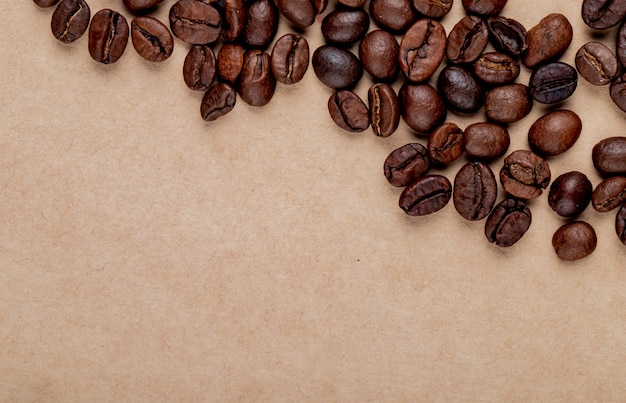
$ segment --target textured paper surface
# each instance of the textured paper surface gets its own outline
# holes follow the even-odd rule
[[[199,117],[200,94],[187,89],[182,79],[182,65],[188,46],[177,39],[173,56],[161,65],[144,62],[130,45],[117,65],[103,66],[90,60],[86,36],[68,46],[54,39],[49,28],[52,9],[40,9],[28,0],[1,3],[0,199],[0,402],[173,401],[620,401],[626,400],[626,266],[626,250],[614,233],[615,213],[600,214],[588,208],[581,217],[597,229],[598,247],[593,255],[575,263],[560,263],[551,246],[551,236],[564,221],[548,208],[546,194],[530,203],[534,223],[517,245],[503,250],[486,242],[483,222],[465,222],[450,205],[430,217],[408,218],[397,206],[401,190],[388,185],[382,173],[382,163],[391,150],[416,139],[404,123],[392,137],[380,140],[369,131],[356,135],[339,130],[330,119],[325,105],[331,92],[317,81],[311,68],[302,83],[291,87],[279,85],[270,105],[252,109],[240,101],[232,113],[211,124]],[[575,95],[560,106],[578,112],[585,125],[580,139],[568,153],[548,160],[554,177],[575,169],[587,174],[595,186],[600,180],[591,163],[591,147],[604,137],[625,134],[626,116],[609,100],[608,87],[594,87],[581,79]],[[532,27],[550,12],[564,13],[575,27],[573,43],[561,60],[572,64],[578,47],[598,37],[614,47],[615,29],[599,35],[582,25],[579,1],[511,0],[502,13]],[[530,116],[510,126],[511,150],[527,148],[527,130],[549,108],[536,104]],[[464,13],[458,0],[443,22],[448,32]],[[319,21],[306,32],[312,51],[322,43]],[[129,15],[120,2],[91,0],[92,13],[109,6]],[[483,111],[474,116],[447,116],[462,127],[483,119]],[[172,1],[166,1],[155,15],[165,22]],[[440,171],[452,179],[464,160]],[[370,82],[365,78],[355,90],[364,98]],[[518,81],[527,83],[529,72],[525,69]],[[282,19],[280,34],[291,30]],[[497,173],[502,160],[491,165]]]

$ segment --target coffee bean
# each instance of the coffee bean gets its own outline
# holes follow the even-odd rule
[[[117,12],[109,9],[102,9],[93,16],[89,29],[89,38],[88,47],[91,57],[96,61],[105,64],[111,64],[116,62],[123,54],[127,44],[129,35],[129,27],[125,18]]]
[[[53,6],[57,4],[59,0],[34,0],[34,3],[38,6],[44,8],[52,7]]]
[[[540,157],[530,151],[524,150],[517,150],[508,155],[504,160],[504,164],[500,172],[500,181],[507,193],[514,197],[527,200],[536,198],[542,194],[542,189],[546,188],[550,182],[551,175],[548,163]]]
[[[609,84],[612,79],[619,73],[619,63],[614,53],[603,44],[599,42],[588,42],[581,47],[577,53],[575,59],[575,63],[579,73],[589,82],[594,85],[604,85]]]
[[[487,24],[494,46],[501,51],[507,54],[515,57],[519,56],[526,51],[529,45],[529,40],[528,33],[524,26],[518,21],[513,19],[500,16],[495,17],[491,17],[487,19]]]
[[[428,134],[435,128],[444,122],[447,115],[447,109],[443,99],[437,91],[433,87],[426,83],[418,84],[404,83],[400,89],[399,96],[401,115],[405,123],[419,135],[423,136]]]
[[[565,63],[559,62],[554,62],[541,66],[532,73],[529,82],[529,89],[531,94],[535,101],[546,104],[551,104],[560,102],[571,96],[574,92],[577,86],[577,81],[578,75],[575,68]]]
[[[595,167],[600,174],[604,176],[619,175],[626,175],[626,137],[609,137],[599,142],[593,147],[592,154],[592,160]]]
[[[243,31],[240,38],[243,43],[249,47],[263,49],[267,48],[274,38],[278,30],[279,18],[279,13],[277,8],[274,4],[272,0],[255,0],[249,7],[246,16],[246,20]]]
[[[367,107],[358,95],[351,91],[347,90],[343,90],[334,93],[329,99],[328,104],[328,110],[333,121],[341,128],[350,132],[357,133],[362,132],[368,128],[370,123],[369,118],[369,112]]]
[[[237,91],[243,101],[252,106],[262,106],[268,103],[273,96],[276,85],[276,80],[271,72],[271,58],[269,54],[257,49],[245,51],[243,65],[239,81]]]
[[[472,14],[476,14],[484,16],[490,16],[499,14],[507,3],[507,0],[462,0],[462,4],[467,13]]]
[[[620,64],[622,67],[626,66],[626,21],[620,25],[617,33],[616,44],[616,55]]]
[[[454,0],[412,0],[414,8],[421,14],[429,18],[438,19],[448,14],[451,9]]]
[[[384,174],[390,184],[397,187],[405,186],[413,182],[425,174],[429,168],[430,162],[427,149],[422,145],[418,143],[409,143],[391,152],[384,162]]]
[[[599,212],[607,212],[619,207],[626,202],[626,177],[622,176],[613,176],[603,180],[594,188],[591,198],[591,204],[594,209]]]
[[[532,221],[532,217],[531,212],[524,201],[517,199],[507,198],[496,205],[488,217],[485,224],[485,234],[489,242],[495,244],[500,247],[510,247],[519,241],[529,229]]]
[[[243,58],[245,51],[243,47],[236,43],[224,43],[218,52],[217,61],[217,70],[219,79],[227,83],[235,87],[243,67]]]
[[[427,146],[431,163],[439,165],[447,165],[458,159],[462,154],[464,149],[463,132],[455,123],[445,123],[433,131],[429,136]]]
[[[616,233],[622,244],[626,245],[626,203],[622,205],[616,216],[615,227]]]
[[[467,126],[464,132],[464,143],[465,153],[469,158],[483,160],[492,160],[500,157],[505,154],[510,144],[510,138],[508,130],[504,127],[495,123],[485,122],[479,122]]]
[[[370,4],[369,13],[371,17],[378,26],[394,34],[400,34],[406,31],[418,18],[418,17],[411,5],[411,0],[371,0]]]
[[[622,111],[626,112],[626,73],[622,73],[613,79],[610,85],[610,96],[615,105],[619,107]]]
[[[221,31],[221,17],[218,11],[214,7],[199,0],[178,0],[170,9],[169,16],[170,26],[173,34],[184,42],[192,44],[209,44],[214,42],[219,38]]]
[[[504,53],[494,52],[489,52],[481,55],[473,64],[473,70],[474,76],[483,82],[490,85],[500,85],[514,82],[520,73],[520,66],[517,61]]]
[[[201,103],[201,115],[204,120],[209,121],[213,121],[227,114],[234,108],[236,101],[236,92],[229,84],[218,82],[207,91],[204,96]]]
[[[183,63],[183,77],[186,84],[190,89],[198,91],[207,91],[212,85],[214,81],[216,73],[216,58],[211,48],[207,45],[193,45],[190,49]]]
[[[378,83],[369,88],[368,95],[369,109],[371,126],[376,136],[387,137],[393,134],[396,130],[399,124],[400,118],[400,109],[398,97],[390,84]]]
[[[593,189],[592,185],[587,176],[580,172],[576,171],[572,171],[563,174],[556,178],[551,185],[548,196],[548,202],[550,207],[560,216],[570,218],[578,216],[586,209],[590,202]]]
[[[567,49],[572,41],[573,33],[573,28],[565,16],[558,13],[553,13],[545,17],[534,27],[528,31],[528,47],[522,56],[522,61],[525,66],[532,69],[545,62],[559,58]]]
[[[473,113],[479,110],[484,104],[485,96],[483,89],[468,71],[459,66],[448,65],[440,72],[437,83],[437,87],[449,108],[457,112],[466,113]]]
[[[140,13],[148,11],[154,8],[160,4],[164,0],[123,0],[123,2],[130,11],[134,13]]]
[[[562,225],[554,234],[552,238],[552,245],[558,257],[564,261],[573,261],[581,259],[588,256],[595,251],[597,244],[597,237],[595,231],[591,225],[583,221],[574,221]]]
[[[527,87],[522,84],[517,83],[493,88],[487,92],[484,103],[486,116],[489,120],[501,123],[512,123],[520,120],[529,114],[532,109],[533,102]]]
[[[573,111],[564,109],[549,112],[537,119],[531,126],[528,133],[528,141],[533,150],[539,154],[545,156],[555,156],[563,153],[571,148],[577,141],[582,131],[582,122],[579,116]]]
[[[399,70],[398,63],[399,45],[394,36],[386,31],[380,30],[375,30],[370,32],[364,37],[359,46],[359,58],[364,68],[372,77],[376,81],[392,82],[397,77]]]
[[[284,16],[297,28],[304,29],[310,26],[315,22],[315,18],[319,12],[316,8],[315,2],[310,0],[275,0],[276,5],[280,13]]]
[[[369,29],[370,19],[368,14],[362,9],[336,9],[328,14],[323,18],[321,26],[321,32],[328,43],[336,45],[350,46],[359,41],[363,38]]]
[[[583,0],[582,5],[582,20],[590,27],[596,29],[607,29],[621,22],[626,15],[626,0]]]
[[[245,26],[247,14],[247,10],[244,3],[244,0],[225,0],[224,2],[222,24],[222,30],[221,35],[224,40],[228,42],[237,40],[241,35]]]
[[[491,211],[495,203],[497,195],[497,183],[494,175],[489,166],[481,162],[469,162],[462,167],[457,174],[454,181],[453,196],[453,203],[456,210],[463,218],[473,221],[480,220],[486,217]]]
[[[354,54],[347,50],[330,45],[322,45],[313,54],[311,63],[317,77],[322,83],[331,88],[336,89],[345,89],[354,87],[359,80],[361,79],[363,72],[360,62]]]
[[[470,63],[477,59],[481,54],[487,45],[489,37],[489,32],[486,23],[480,18],[476,16],[466,16],[457,23],[450,32],[447,39],[446,55],[449,61],[453,63]]]
[[[452,191],[452,185],[446,177],[441,175],[427,175],[421,177],[410,184],[405,188],[400,197],[399,206],[407,215],[418,216],[428,215],[440,210],[447,205],[451,197]]]
[[[172,36],[169,30],[165,25],[155,18],[148,16],[141,16],[135,18],[131,23],[131,37],[133,45],[139,55],[148,61],[157,62],[163,61],[170,57],[173,51],[174,43]]]
[[[365,4],[366,0],[338,0],[338,4],[342,4],[348,7],[355,8],[361,7]]]
[[[402,38],[399,51],[399,60],[400,68],[408,80],[415,82],[425,81],[433,75],[441,63],[445,54],[446,42],[446,35],[445,30],[442,24],[434,20],[428,19],[420,19],[409,28]]]
[[[285,34],[276,41],[272,50],[271,57],[271,64],[272,72],[277,81],[287,85],[296,83],[302,80],[309,66],[309,45],[305,38],[298,34]]]
[[[52,16],[51,23],[51,29],[55,38],[65,43],[69,43],[73,42],[82,36],[88,28],[90,20],[90,8],[84,0],[62,0],[56,8]]]

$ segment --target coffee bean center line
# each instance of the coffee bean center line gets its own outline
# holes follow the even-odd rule
[[[61,35],[60,34],[60,38],[65,38],[69,32],[70,26],[75,18],[80,14],[83,9],[82,5],[79,3],[77,3],[78,7],[76,11],[70,15],[69,16],[69,17],[65,23],[65,29]]]

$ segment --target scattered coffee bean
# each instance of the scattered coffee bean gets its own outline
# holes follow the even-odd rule
[[[626,202],[626,177],[622,176],[614,176],[602,180],[595,188],[592,193],[591,202],[593,208],[599,212],[607,212],[619,207]]]
[[[493,88],[487,92],[484,105],[486,117],[490,120],[501,123],[512,123],[520,120],[529,114],[532,108],[533,102],[526,85],[515,83]]]
[[[525,66],[532,69],[543,63],[556,59],[562,55],[567,49],[572,41],[573,33],[573,28],[565,16],[558,13],[553,13],[545,17],[534,27],[528,31],[528,47],[522,56],[522,61]]]
[[[219,38],[221,31],[221,17],[218,11],[214,7],[199,0],[178,0],[170,9],[169,16],[170,26],[173,34],[184,42],[192,44],[209,44],[214,42]]]
[[[530,151],[524,150],[517,150],[508,155],[504,160],[504,164],[500,172],[500,182],[507,193],[514,197],[527,200],[536,198],[542,194],[542,189],[546,188],[550,182],[551,175],[548,163],[540,157]]]
[[[364,37],[359,46],[359,57],[364,69],[370,74],[375,81],[389,82],[395,80],[399,71],[398,63],[399,45],[394,36],[386,31],[380,30],[375,30],[370,32]]]
[[[328,110],[333,121],[341,128],[349,132],[358,133],[362,132],[368,128],[370,123],[369,118],[369,112],[367,107],[358,95],[351,91],[347,90],[343,90],[334,93],[329,99],[328,104]]]
[[[445,54],[446,42],[446,35],[445,30],[442,24],[434,20],[428,19],[420,19],[409,28],[402,38],[399,51],[399,60],[400,68],[408,80],[415,82],[421,82],[426,80],[433,75],[441,63]]]
[[[207,91],[204,96],[201,103],[201,115],[204,120],[209,121],[213,121],[227,114],[234,108],[236,101],[236,92],[229,84],[218,82]]]
[[[576,68],[581,75],[589,82],[594,85],[604,85],[609,84],[612,79],[619,73],[619,63],[614,53],[602,43],[598,42],[588,42],[581,47],[577,53],[575,59]]]
[[[548,202],[550,207],[560,216],[570,218],[578,216],[586,209],[590,202],[593,189],[592,185],[587,176],[580,172],[576,171],[572,171],[563,174],[556,178],[551,185],[548,196]]]
[[[616,55],[620,64],[622,67],[626,66],[626,20],[620,26],[617,33],[616,44]]]
[[[55,38],[65,43],[69,43],[73,42],[82,36],[88,28],[90,20],[90,8],[84,0],[62,0],[56,8],[52,16],[51,23],[51,29]]]
[[[276,80],[271,71],[270,55],[263,51],[256,49],[245,51],[241,75],[238,84],[237,91],[243,101],[252,106],[262,106],[269,103],[274,94],[276,84]]]
[[[371,126],[376,136],[383,137],[387,137],[393,134],[396,130],[399,124],[400,118],[400,109],[398,97],[390,84],[378,83],[369,88],[368,95],[369,109]]]
[[[350,46],[361,40],[366,34],[369,28],[370,20],[369,15],[362,9],[336,9],[328,14],[322,19],[321,30],[323,35],[327,42],[331,44],[345,46]]]
[[[401,111],[401,115],[405,123],[419,135],[423,136],[428,134],[438,126],[443,123],[447,115],[447,109],[443,99],[437,91],[433,87],[426,83],[418,84],[404,83],[399,92],[399,96]]]
[[[445,176],[439,175],[424,175],[407,186],[402,193],[399,200],[400,207],[407,215],[416,216],[428,215],[440,210],[447,205],[451,197],[452,191],[452,186],[449,180]]]
[[[448,65],[440,73],[438,78],[437,85],[439,91],[449,108],[457,112],[466,113],[473,113],[479,110],[483,106],[485,99],[485,95],[482,88],[471,74],[460,66]]]
[[[243,0],[225,0],[222,13],[223,16],[222,21],[222,29],[221,36],[225,41],[229,42],[237,40],[241,35],[245,26],[247,15],[247,11]]]
[[[600,174],[604,176],[621,175],[626,175],[626,137],[610,137],[600,141],[593,147],[592,154],[592,159],[594,166]]]
[[[489,38],[489,32],[486,23],[480,18],[476,16],[466,16],[457,23],[450,32],[447,38],[446,56],[451,63],[470,63],[477,59],[481,54],[487,45]]]
[[[242,32],[240,38],[243,43],[249,47],[263,49],[267,48],[274,38],[278,30],[279,18],[279,12],[272,0],[255,0],[249,7],[246,16],[246,21]]]
[[[479,122],[467,126],[464,132],[464,146],[466,155],[471,159],[488,160],[493,160],[500,157],[506,153],[510,144],[510,138],[508,130],[503,126],[494,123],[486,122]]]
[[[488,217],[485,224],[485,234],[489,242],[501,247],[510,247],[519,241],[528,230],[532,221],[532,217],[531,212],[524,201],[517,199],[507,198],[496,205]]]
[[[242,46],[236,43],[224,43],[218,52],[217,61],[217,70],[219,79],[224,82],[228,83],[232,86],[236,86],[238,80],[243,66],[243,58],[245,50]]]
[[[159,5],[164,0],[123,0],[123,2],[130,11],[134,13],[142,13],[152,9]]]
[[[563,153],[571,148],[577,141],[582,131],[582,122],[579,116],[573,111],[563,109],[549,112],[537,119],[531,126],[528,133],[528,141],[532,149],[539,154],[545,156],[555,156]]]
[[[400,34],[404,32],[419,18],[411,5],[411,0],[371,0],[369,11],[370,16],[378,26],[394,34]]]
[[[276,41],[272,50],[271,57],[271,69],[277,81],[287,85],[294,84],[302,80],[309,66],[309,45],[305,38],[298,34],[285,34]]]
[[[615,105],[619,107],[622,111],[626,112],[626,73],[622,73],[613,79],[610,85],[610,96]]]
[[[583,221],[575,221],[564,224],[554,234],[552,238],[552,245],[558,257],[564,261],[573,261],[581,259],[590,255],[596,249],[597,243],[597,237],[595,231],[591,225]]]
[[[582,20],[590,27],[596,29],[606,29],[618,24],[626,17],[626,0],[583,0],[582,5]]]
[[[159,62],[165,60],[170,57],[173,51],[174,43],[172,36],[169,30],[165,25],[155,18],[148,16],[141,16],[135,18],[131,23],[131,37],[133,45],[139,55],[145,59],[152,62]]]
[[[481,81],[489,85],[501,85],[514,82],[520,73],[520,66],[518,62],[506,54],[497,52],[489,52],[481,55],[472,65],[472,71],[475,77]]]
[[[284,16],[297,28],[304,29],[310,26],[315,22],[315,18],[320,11],[317,8],[318,4],[316,2],[309,0],[275,0],[276,5],[280,13]]]
[[[384,162],[384,174],[390,184],[397,187],[405,186],[416,180],[425,174],[429,168],[430,162],[427,149],[422,145],[418,143],[409,143],[391,152]]]
[[[464,165],[457,174],[454,181],[453,194],[453,203],[456,210],[463,218],[473,221],[480,220],[489,215],[495,203],[497,195],[497,183],[494,175],[489,166],[481,162],[471,162]]]
[[[413,6],[418,13],[425,16],[429,18],[439,19],[448,14],[451,9],[454,0],[412,0]]]
[[[322,83],[331,88],[336,89],[345,89],[354,87],[359,80],[361,79],[363,72],[360,62],[354,54],[347,50],[330,45],[322,45],[313,54],[311,63],[317,77]]]
[[[34,0],[34,3],[38,6],[44,8],[52,7],[53,6],[57,4],[59,0]]]
[[[626,245],[626,202],[619,210],[616,216],[615,227],[616,233],[622,244]]]
[[[507,0],[462,0],[462,4],[464,8],[468,13],[472,14],[476,14],[484,16],[490,16],[499,14],[507,3]]]
[[[193,45],[190,49],[183,63],[183,77],[186,84],[190,89],[198,91],[207,91],[213,84],[216,74],[216,58],[211,48],[207,45]]]
[[[529,43],[528,33],[523,25],[516,20],[500,16],[487,18],[487,24],[494,46],[501,51],[507,54],[515,57],[519,56],[528,49]]]
[[[463,132],[455,123],[444,123],[432,132],[428,139],[427,147],[429,154],[430,161],[434,164],[441,165],[447,165],[456,160],[462,155],[464,149]]]
[[[577,81],[578,75],[575,68],[565,63],[559,62],[553,62],[541,66],[532,73],[530,78],[529,87],[530,92],[535,101],[546,104],[550,104],[560,102],[571,96],[574,92],[577,86]]]
[[[89,38],[88,47],[91,57],[96,61],[105,64],[111,64],[116,62],[123,54],[127,44],[129,36],[129,27],[125,18],[117,12],[109,9],[102,9],[93,16],[89,29]]]

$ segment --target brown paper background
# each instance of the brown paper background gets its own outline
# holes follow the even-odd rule
[[[172,58],[158,65],[143,61],[130,45],[120,62],[109,67],[92,62],[87,50],[87,36],[68,46],[53,39],[49,26],[52,9],[40,9],[28,0],[1,3],[0,79],[2,91],[0,113],[0,402],[164,401],[626,401],[626,342],[625,249],[614,233],[615,213],[599,214],[590,208],[580,217],[595,225],[599,243],[594,255],[574,263],[560,263],[551,246],[551,235],[564,221],[549,209],[546,194],[531,203],[534,224],[520,242],[507,250],[488,244],[483,233],[484,222],[465,222],[450,205],[430,217],[407,217],[396,205],[401,190],[390,186],[382,174],[382,163],[390,151],[416,139],[404,123],[390,139],[375,138],[370,131],[355,135],[339,130],[327,115],[326,103],[331,92],[316,80],[312,68],[298,86],[279,86],[270,105],[257,109],[239,102],[232,113],[213,123],[203,122],[198,111],[202,94],[189,91],[182,80],[182,63],[189,46],[177,40]],[[568,153],[549,160],[553,178],[569,170],[585,171],[595,186],[600,180],[591,163],[591,147],[605,136],[624,135],[626,115],[611,103],[607,87],[593,87],[581,78],[575,95],[560,106],[577,111],[585,125],[580,139]],[[502,13],[531,27],[550,12],[564,13],[575,27],[574,41],[562,60],[573,65],[576,50],[586,41],[601,38],[614,47],[615,28],[599,36],[583,26],[579,0],[511,0]],[[527,147],[527,128],[548,109],[536,103],[530,116],[510,126],[511,150]],[[448,32],[464,12],[458,0],[443,22]],[[111,6],[130,16],[120,2],[90,0],[92,12]],[[306,32],[312,51],[322,43],[318,22]],[[448,115],[462,127],[483,119],[483,111],[472,117]],[[166,1],[155,15],[165,22],[172,1]],[[364,97],[370,82],[364,78],[355,91]],[[464,160],[443,171],[451,180]],[[518,81],[527,83],[529,72],[525,69]],[[283,19],[279,33],[290,31]],[[491,165],[497,173],[501,160]]]

